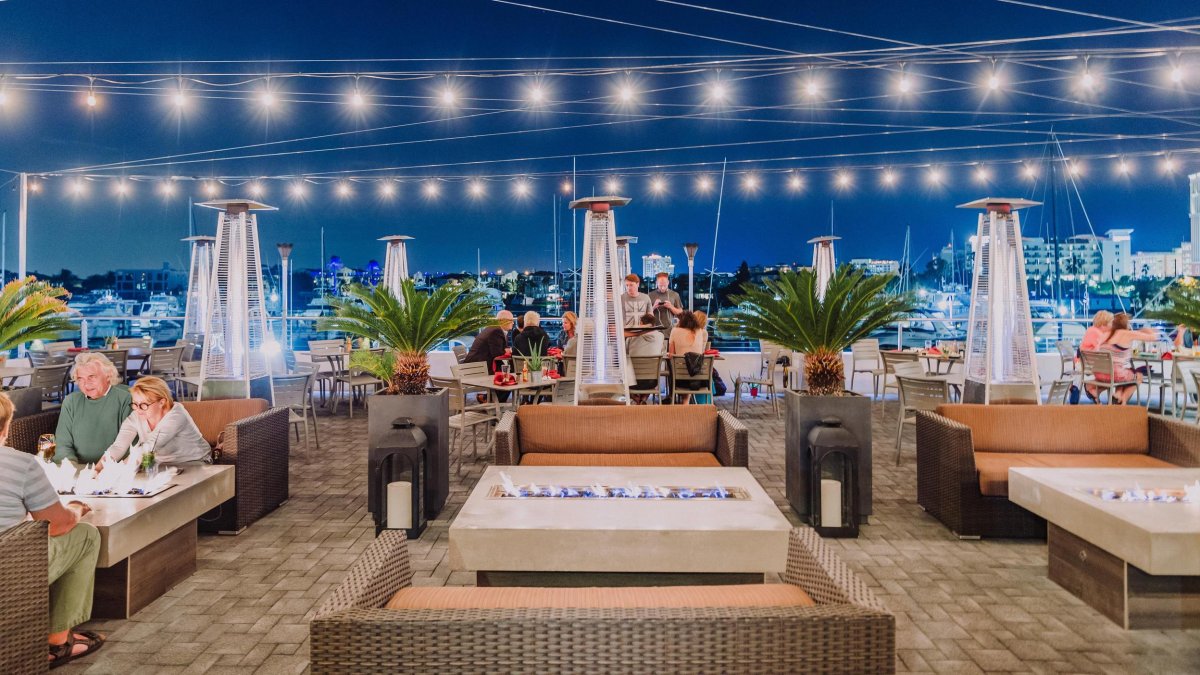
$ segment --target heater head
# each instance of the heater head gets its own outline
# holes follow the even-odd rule
[[[631,200],[631,198],[610,195],[585,198],[574,200],[569,203],[569,208],[574,209],[582,209],[597,210],[593,207],[604,205],[610,208],[614,207],[627,205]]]
[[[985,198],[958,205],[957,208],[972,209],[983,209],[989,211],[1001,211],[1008,212],[1018,209],[1041,205],[1041,202],[1018,198],[999,198],[987,197]]]

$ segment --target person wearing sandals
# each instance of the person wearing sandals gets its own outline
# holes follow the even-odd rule
[[[21,452],[6,446],[14,408],[7,396],[0,394],[0,474],[10,478],[0,482],[0,531],[29,519],[49,522],[48,555],[48,572],[50,608],[48,644],[49,668],[55,668],[73,660],[95,652],[104,644],[105,637],[93,631],[76,631],[75,627],[90,620],[96,567],[101,536],[95,526],[79,521],[92,510],[83,502],[73,501],[64,505],[34,455]]]

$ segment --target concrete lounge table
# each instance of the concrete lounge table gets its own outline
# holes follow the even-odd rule
[[[1087,492],[1093,488],[1122,489],[1179,489],[1200,480],[1200,469],[1072,469],[1016,468],[1009,470],[1009,500],[1048,520],[1049,577],[1124,628],[1200,628],[1200,503],[1155,503],[1106,501]]]
[[[97,567],[93,614],[97,618],[128,618],[193,573],[196,569],[197,517],[234,497],[234,466],[189,467],[171,481],[175,486],[153,497],[141,498],[92,498],[65,496],[64,500],[78,500],[87,503],[94,510],[82,519],[97,527],[101,536],[100,552]]]
[[[784,571],[791,526],[768,495],[745,468],[548,467],[488,467],[449,529],[451,569],[476,571],[480,586],[635,586],[695,584],[762,583],[764,574]],[[570,498],[506,499],[493,496],[493,488],[502,484],[502,471],[517,485],[587,486],[593,484],[616,487],[635,485],[742,488],[749,500],[677,500],[638,498]]]

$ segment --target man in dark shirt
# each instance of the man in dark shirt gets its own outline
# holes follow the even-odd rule
[[[480,362],[487,363],[488,373],[494,373],[495,359],[505,354],[508,346],[507,333],[513,326],[513,314],[507,310],[502,310],[495,315],[499,325],[486,328],[478,334],[463,362],[465,363]]]
[[[659,272],[655,279],[655,289],[648,293],[656,323],[661,326],[664,337],[668,337],[676,317],[684,311],[680,295],[674,290],[669,289],[669,275],[665,272]]]

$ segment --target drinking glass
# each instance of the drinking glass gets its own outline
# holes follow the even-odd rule
[[[37,447],[40,455],[47,460],[52,460],[56,452],[56,440],[54,434],[41,434],[38,438]]]
[[[502,361],[501,365],[502,371],[506,378],[509,375],[511,367],[509,361]]]
[[[932,341],[930,340],[925,340],[924,343],[925,350],[928,351],[932,346]]]

